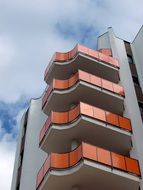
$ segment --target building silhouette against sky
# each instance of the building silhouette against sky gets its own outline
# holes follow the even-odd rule
[[[114,35],[112,28],[108,28],[107,32],[98,37],[97,46],[97,51],[78,44],[70,51],[66,53],[55,53],[46,69],[44,79],[47,84],[47,87],[42,97],[38,99],[33,99],[28,109],[22,118],[17,147],[13,177],[11,190],[89,190],[103,190],[107,189],[126,190],[143,190],[143,125],[142,121],[143,117],[143,47],[143,26],[132,43],[123,40]]]

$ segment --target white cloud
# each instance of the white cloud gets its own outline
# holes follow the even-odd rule
[[[20,123],[22,116],[25,111],[25,109],[23,109],[19,111],[19,112],[15,117],[16,124],[13,126],[12,127],[12,132],[10,133],[7,132],[3,125],[2,121],[0,119],[0,164],[0,180],[1,178],[0,189],[3,190],[10,190],[12,178],[14,163],[16,147],[16,139],[13,135],[18,133],[18,128],[19,130]]]
[[[54,52],[54,48],[56,47],[56,49],[60,51],[64,50],[71,49],[74,44],[73,40],[67,41],[64,39],[60,38],[59,34],[54,33],[56,34],[49,33],[46,37],[38,41],[33,41],[36,39],[32,39],[32,41],[29,45],[27,40],[27,44],[25,43],[23,47],[19,47],[21,46],[16,44],[14,45],[17,46],[17,50],[13,56],[9,56],[9,49],[11,48],[5,47],[5,54],[3,54],[3,58],[0,57],[0,62],[2,62],[2,67],[0,64],[0,86],[2,90],[0,92],[0,100],[2,100],[6,102],[13,102],[13,103],[19,100],[21,96],[25,96],[29,98],[31,97],[35,97],[40,96],[43,91],[45,87],[44,80],[43,81],[44,75],[44,70],[46,67],[48,63],[48,61]],[[7,56],[9,60],[6,62],[7,58]],[[38,45],[35,44],[38,43]]]
[[[5,37],[0,36],[0,68],[4,67],[2,66],[6,66],[10,64],[11,64],[14,57],[15,51],[15,49],[11,41]]]
[[[11,182],[12,178],[13,168],[15,153],[15,149],[12,147],[15,147],[15,145],[13,145],[13,142],[6,141],[8,140],[6,138],[5,141],[0,141],[0,164],[1,162],[0,167],[0,179],[1,177],[0,189],[5,190],[10,190]]]
[[[11,185],[12,175],[13,171],[13,167],[15,154],[16,141],[13,139],[11,134],[6,133],[6,132],[0,125],[0,134],[1,132],[0,139],[0,180],[1,178],[0,189],[3,190],[9,190]]]
[[[0,164],[1,162],[0,167],[0,179],[1,177],[0,189],[5,190],[10,190],[11,183],[13,170],[14,159],[15,155],[15,150],[10,149],[10,146],[12,146],[11,142],[7,142],[6,140],[5,144],[2,142],[0,142]]]
[[[93,32],[93,36],[87,35],[84,41],[88,45],[93,44],[93,40],[96,40],[97,31],[104,32],[108,26],[113,26],[116,34],[125,39],[131,39],[135,34],[141,25],[143,15],[142,8],[143,2],[140,0],[130,2],[129,0],[125,1],[122,0],[117,2],[112,0],[106,1],[83,0],[82,2],[75,0],[70,1],[62,0],[60,2],[56,0],[38,0],[34,1],[32,0],[26,1],[22,0],[20,1],[16,0],[12,1],[5,0],[1,0],[0,5],[0,23],[2,30],[1,34],[5,34],[0,36],[0,65],[2,65],[0,71],[0,86],[2,90],[0,92],[0,99],[6,102],[16,102],[21,96],[32,97],[40,96],[45,86],[43,80],[43,76],[44,70],[51,56],[54,51],[71,49],[77,41],[81,41],[84,37],[84,29],[80,30],[80,25],[87,27],[91,26],[95,33],[95,37]],[[65,30],[64,37],[58,30],[57,23],[59,23]],[[68,38],[68,33],[66,35],[66,25],[69,24],[68,32],[73,32],[73,36]],[[134,10],[139,10],[133,15]],[[6,6],[8,2],[9,6]]]

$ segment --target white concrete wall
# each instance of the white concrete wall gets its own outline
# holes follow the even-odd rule
[[[15,159],[14,166],[13,175],[11,187],[11,190],[15,190],[16,188],[17,173],[19,165],[19,157],[21,145],[21,143],[23,132],[23,127],[25,118],[25,114],[24,114],[21,120],[21,124],[18,137],[18,141],[15,155]]]
[[[44,162],[47,156],[45,152],[42,151],[39,147],[39,138],[40,130],[42,127],[46,119],[46,115],[42,112],[41,111],[41,99],[35,99],[37,100],[32,100],[31,103],[29,110],[28,120],[27,127],[25,143],[25,146],[23,160],[21,177],[20,186],[20,190],[35,190],[36,188],[36,177],[38,172],[40,168]],[[17,158],[19,155],[19,144],[21,136],[21,134],[18,141],[18,148],[17,152],[15,165],[17,166],[18,158]],[[15,181],[16,175],[14,171],[13,183],[12,188],[11,190],[15,190]]]
[[[140,84],[140,85],[142,89],[142,93],[143,91],[143,25],[142,27],[138,33],[136,37],[131,45],[132,52],[133,54],[134,62],[136,66],[137,71]]]
[[[107,43],[111,42],[110,43],[108,47],[109,49],[111,46],[112,52],[114,57],[118,59],[120,64],[120,69],[119,73],[120,73],[121,84],[124,86],[125,92],[126,97],[124,103],[125,109],[124,116],[130,117],[133,129],[133,133],[132,138],[133,148],[130,153],[132,157],[138,159],[140,164],[142,176],[143,176],[143,127],[142,120],[140,115],[140,111],[139,109],[135,91],[133,82],[130,70],[128,61],[124,44],[123,40],[120,39],[115,36],[112,29],[109,29],[108,33],[108,39],[107,36],[107,34],[104,36],[99,37],[98,41],[100,42],[98,47],[99,49],[104,48],[104,42],[107,49]],[[143,190],[143,181],[142,179],[141,185],[141,189]],[[106,43],[105,44],[105,39],[106,37],[107,39]],[[102,38],[104,38],[103,42],[102,39]]]
[[[110,42],[108,32],[105,33],[98,37],[97,42],[97,48],[98,50],[102,48],[102,47],[107,48],[112,48],[110,46]]]

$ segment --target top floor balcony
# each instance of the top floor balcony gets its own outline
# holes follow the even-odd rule
[[[124,95],[125,97],[124,89],[123,87],[115,83],[106,80],[96,76],[80,70],[78,70],[78,72],[69,78],[65,80],[53,79],[53,80],[49,87],[45,92],[42,99],[42,108],[44,112],[45,113],[49,115],[49,114],[51,110],[56,111],[64,111],[69,109],[72,104],[80,102],[80,101],[94,105],[104,109],[106,109],[115,113],[118,114],[122,115],[124,108],[123,104],[124,102]]]
[[[78,44],[71,51],[64,53],[56,52],[52,58],[45,71],[45,77],[44,75],[45,80],[48,84],[51,83],[52,79],[56,77],[56,78],[63,79],[70,78],[68,77],[72,75],[70,74],[76,73],[78,69],[91,73],[108,80],[117,83],[119,82],[119,72],[118,74],[119,68],[119,64],[118,60],[110,56],[106,55],[102,53]]]

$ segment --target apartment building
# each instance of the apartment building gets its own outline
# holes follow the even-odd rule
[[[32,99],[29,108],[23,116],[17,146],[11,190],[89,190],[93,190],[97,189],[102,190],[108,189],[125,190],[143,190],[143,119],[143,62],[142,64],[143,56],[142,50],[143,38],[143,26],[132,42],[128,42],[115,36],[112,28],[108,28],[107,32],[98,37],[97,42],[97,50],[91,49],[82,45],[78,44],[70,51],[65,53],[57,52],[54,54],[45,71],[44,79],[47,84],[47,87],[41,98],[36,99]]]

